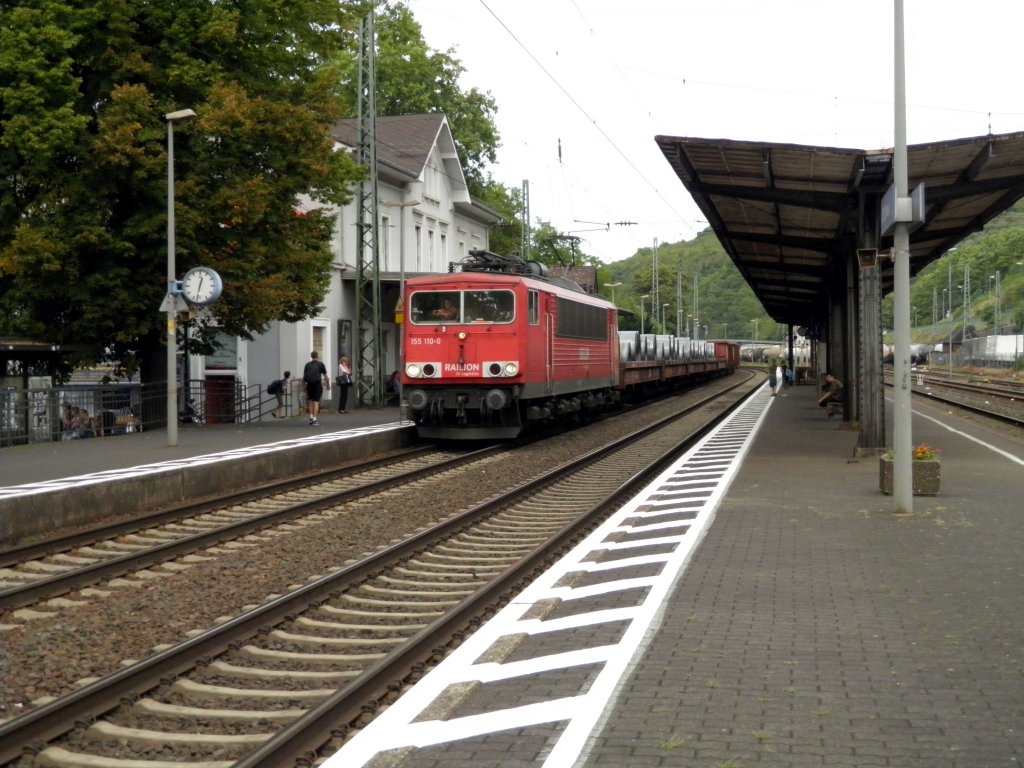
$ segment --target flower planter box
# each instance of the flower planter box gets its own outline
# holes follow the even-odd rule
[[[938,495],[940,491],[941,462],[934,460],[912,460],[911,464],[912,468],[912,494],[918,496]],[[880,458],[879,469],[879,482],[880,490],[886,494],[893,494],[893,463],[891,459]]]

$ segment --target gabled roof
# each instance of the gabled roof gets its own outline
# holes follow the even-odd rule
[[[806,325],[820,324],[826,317],[829,274],[851,258],[862,230],[871,230],[880,198],[893,181],[893,149],[877,151],[760,142],[656,136],[657,143],[731,257],[771,317],[779,322]],[[911,275],[915,273],[1024,196],[1024,132],[909,146],[907,152],[909,190],[925,183],[926,222],[911,233]],[[883,291],[892,289],[893,263],[886,258],[880,262]],[[887,251],[892,245],[892,236],[883,237],[878,251]]]
[[[420,114],[396,116],[377,116],[376,121],[377,161],[383,173],[386,169],[409,181],[421,178],[423,170],[435,145],[441,154],[445,174],[450,178],[453,191],[460,192],[466,189],[466,183],[446,116],[442,113]],[[335,140],[349,147],[356,147],[359,139],[359,123],[355,118],[336,122],[332,134]]]

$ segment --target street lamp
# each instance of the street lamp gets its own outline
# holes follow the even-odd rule
[[[661,320],[662,331],[664,332],[667,330],[666,323],[666,316],[668,307],[670,306],[669,303],[663,303],[662,307]]]
[[[755,318],[750,321],[754,326],[754,339],[755,343],[758,339],[759,322],[759,318]]]
[[[998,338],[999,332],[1001,306],[1000,273],[998,269],[993,277],[995,282],[995,302],[994,321],[995,333]],[[997,354],[998,356],[998,341],[997,339],[996,346]]]
[[[640,296],[640,303],[641,325],[641,335],[645,334],[644,333],[644,300],[650,298],[649,293],[644,295]]]
[[[948,366],[949,378],[952,379],[953,367],[953,350],[952,346],[953,342],[953,324],[952,301],[952,259],[948,264],[948,287],[943,289],[945,294],[947,290],[949,294],[949,335]]]
[[[167,313],[167,422],[168,446],[175,447],[178,443],[178,399],[176,365],[176,319],[178,312],[187,308],[176,280],[176,271],[174,191],[174,123],[195,118],[197,113],[190,109],[184,109],[165,114],[168,129],[167,144],[168,148],[167,191],[167,279],[168,291],[163,307]]]
[[[611,299],[614,306],[615,303],[615,288],[621,286],[623,282],[615,282],[613,283],[603,283],[603,286],[607,288],[611,288]]]

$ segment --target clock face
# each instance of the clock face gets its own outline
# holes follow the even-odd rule
[[[222,282],[220,276],[215,270],[205,267],[197,267],[186,273],[182,282],[182,291],[185,297],[189,302],[200,305],[212,304],[220,297],[222,289]]]

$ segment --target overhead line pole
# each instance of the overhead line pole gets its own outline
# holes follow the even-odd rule
[[[897,214],[894,230],[894,365],[895,369],[894,404],[894,461],[893,492],[896,512],[909,514],[913,511],[911,395],[909,339],[910,253],[910,237],[908,217]],[[906,127],[906,104],[903,0],[894,0],[895,7],[894,32],[895,66],[895,119],[894,180],[897,209],[909,196]]]
[[[522,216],[521,239],[520,250],[522,259],[526,261],[530,261],[531,231],[530,206],[529,195],[529,181],[524,179],[522,182]]]
[[[357,228],[359,242],[355,285],[356,325],[354,345],[358,353],[355,357],[356,395],[358,404],[382,408],[384,404],[381,325],[382,317],[379,254],[378,195],[375,83],[375,37],[374,12],[371,8],[361,25],[359,66],[358,143],[357,150],[359,163],[367,168],[367,178],[359,183],[358,193]]]

